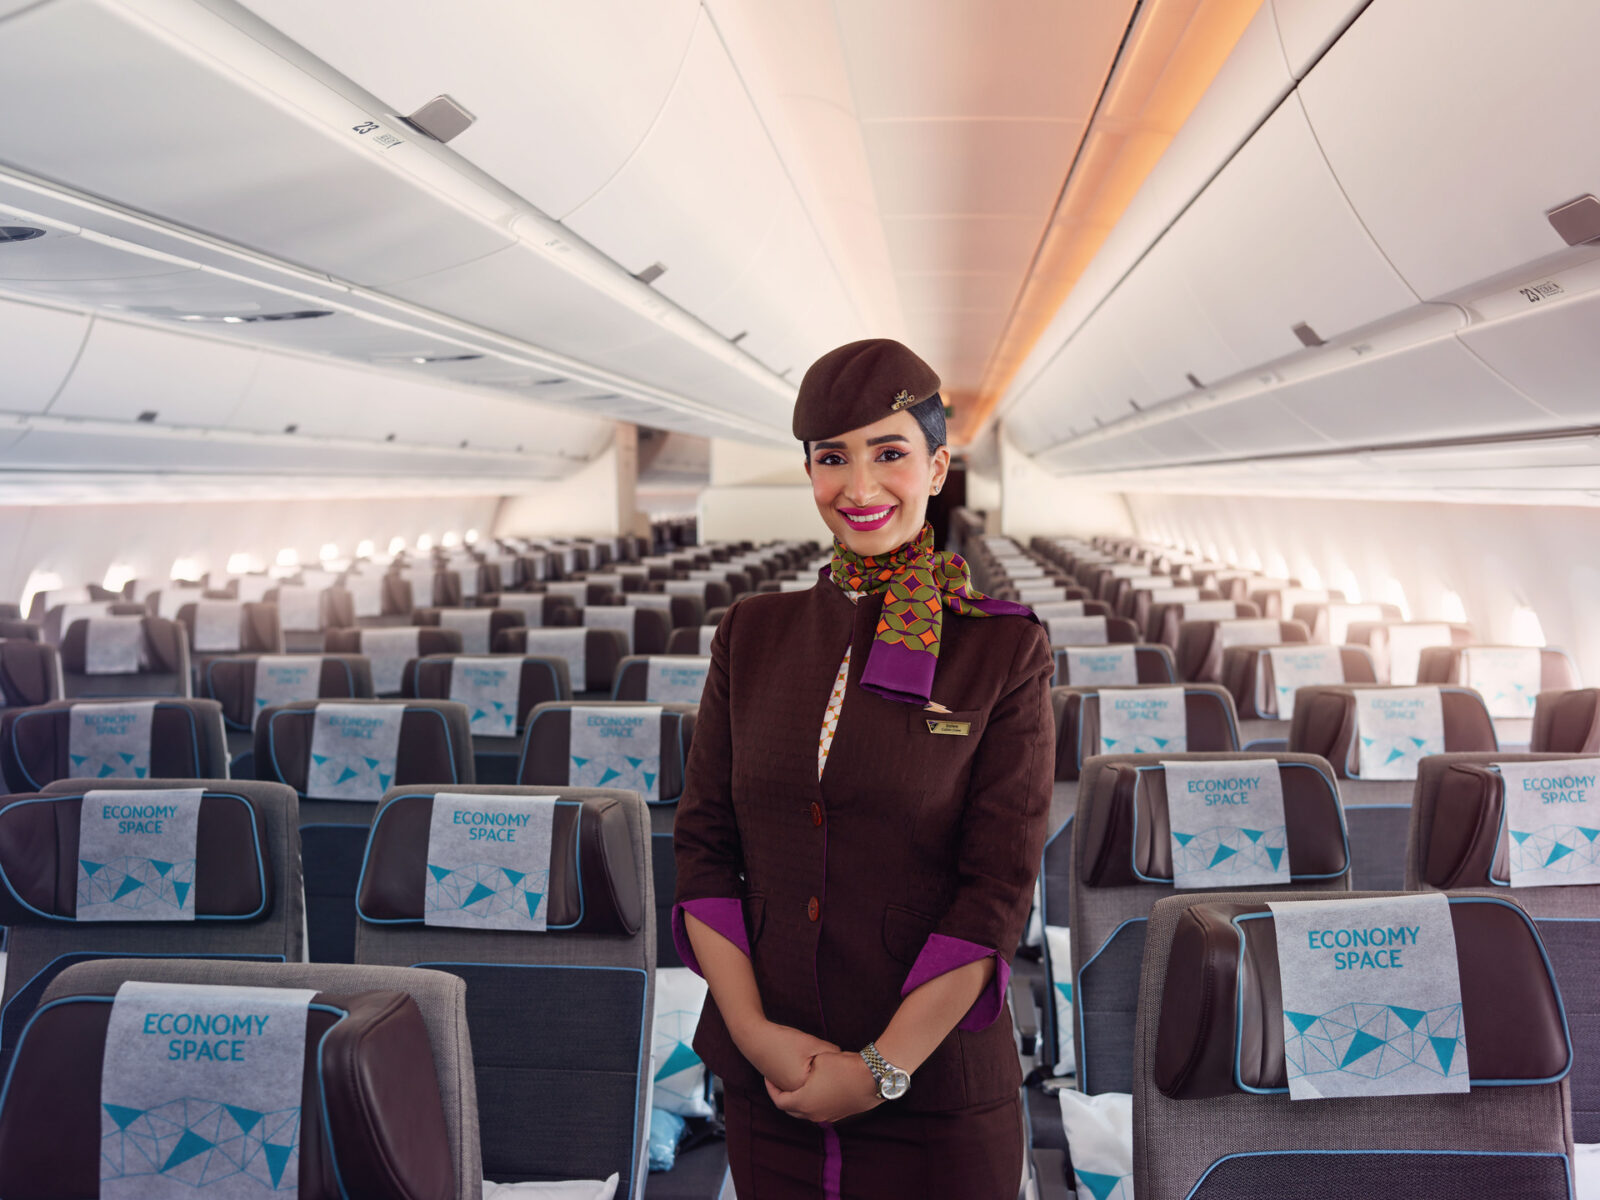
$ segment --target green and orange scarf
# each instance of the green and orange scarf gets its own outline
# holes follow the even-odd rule
[[[859,556],[835,539],[830,571],[833,582],[842,589],[870,594],[886,593],[871,652],[861,678],[861,686],[890,700],[928,705],[940,649],[945,609],[967,616],[1023,615],[1032,618],[1032,611],[1023,605],[988,597],[972,588],[967,562],[958,554],[934,551],[932,524],[926,524],[916,538],[883,556]]]

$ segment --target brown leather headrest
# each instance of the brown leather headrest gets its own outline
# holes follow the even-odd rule
[[[222,705],[224,719],[230,727],[237,729],[253,729],[258,710],[255,684],[259,655],[209,659],[202,673],[205,693]],[[318,699],[370,698],[373,694],[370,662],[365,656],[354,654],[329,654],[321,656]]]
[[[1286,1092],[1283,1010],[1274,922],[1266,904],[1200,903],[1188,906],[1176,925],[1162,994],[1152,1081],[1170,1099],[1206,1099],[1240,1092]],[[1450,911],[1454,929],[1469,1066],[1474,1081],[1532,1084],[1551,1082],[1565,1075],[1571,1066],[1572,1050],[1560,996],[1536,928],[1519,906],[1498,897],[1451,896]]]
[[[57,649],[39,641],[0,639],[0,702],[9,707],[22,707],[42,704],[61,697],[60,663]]]
[[[404,705],[394,776],[390,786],[398,787],[416,783],[470,782],[472,753],[467,710],[463,704],[442,700],[337,700],[338,704]],[[254,739],[259,776],[282,782],[306,796],[317,701],[303,701],[268,709],[263,720],[257,721]]]
[[[75,920],[77,907],[79,824],[84,795],[18,796],[0,810],[0,878],[5,886],[0,896],[0,923],[17,924]],[[266,917],[272,910],[273,868],[264,818],[247,797],[221,789],[204,792],[199,810],[194,881],[194,910],[197,919],[248,921]],[[138,792],[122,793],[113,803],[137,807]]]
[[[1051,689],[1057,734],[1055,779],[1065,781],[1078,780],[1084,761],[1099,753],[1099,733],[1098,688],[1059,687]],[[1226,690],[1215,684],[1184,684],[1187,751],[1194,752],[1237,750],[1239,746],[1237,721],[1232,701]]]
[[[1181,678],[1200,681],[1217,681],[1221,679],[1224,654],[1224,623],[1219,621],[1180,621],[1174,658]],[[1309,631],[1302,623],[1292,620],[1270,621],[1275,633],[1263,625],[1262,632],[1265,636],[1252,638],[1249,644],[1258,646],[1305,643],[1310,640]]]
[[[155,700],[151,732],[149,779],[227,779],[227,752],[220,706],[213,700],[176,698]],[[0,716],[0,763],[13,792],[34,792],[55,781],[72,778],[82,772],[70,759],[70,710],[76,704],[94,704],[94,700],[61,700],[29,708],[9,711]]]
[[[146,617],[142,619],[143,643],[141,650],[142,673],[169,674],[182,670],[183,648],[187,641],[187,634],[177,622],[158,617]],[[63,671],[68,674],[83,674],[86,668],[88,621],[79,621],[72,624],[63,634],[59,649]]]
[[[571,701],[537,705],[527,720],[517,784],[527,786],[564,786],[568,779],[572,709],[581,706]],[[653,706],[661,709],[660,773],[657,785],[658,803],[673,803],[681,796],[684,787],[686,762],[693,736],[697,706],[678,703],[661,703]]]
[[[514,732],[521,733],[531,710],[539,704],[570,698],[572,691],[565,659],[531,656],[520,657],[499,655],[517,664],[519,672],[516,721]],[[403,693],[408,697],[449,700],[456,655],[441,655],[417,660],[403,682]]]
[[[1600,752],[1600,689],[1590,688],[1542,693],[1537,697],[1530,746],[1531,751],[1582,754]]]
[[[1269,651],[1261,647],[1235,646],[1223,651],[1220,681],[1233,697],[1239,715],[1242,720],[1281,719],[1276,710],[1270,713],[1263,710],[1263,702],[1273,696],[1274,681],[1272,661]],[[1371,652],[1364,647],[1348,646],[1338,647],[1345,682],[1353,684],[1377,684],[1376,671]]]
[[[610,691],[618,664],[627,656],[628,640],[624,632],[616,629],[588,628],[585,634],[585,680],[571,680],[573,691]],[[492,651],[497,654],[527,654],[529,632],[524,628],[510,628],[493,638]]]
[[[1339,778],[1354,778],[1357,717],[1355,687],[1329,686],[1299,688],[1289,735],[1290,751],[1320,755],[1331,763]],[[1480,695],[1469,688],[1440,687],[1446,752],[1487,751],[1499,748],[1494,727]]]
[[[1077,832],[1086,887],[1119,887],[1145,883],[1172,884],[1173,868],[1165,773],[1160,764],[1124,760],[1107,764],[1095,775],[1092,795],[1080,798]],[[1325,880],[1343,875],[1349,867],[1348,846],[1339,798],[1331,769],[1323,762],[1279,761],[1279,773],[1283,794],[1289,869],[1293,881]],[[1226,757],[1248,760],[1272,759],[1272,754],[1239,754]]]
[[[406,1200],[453,1200],[458,1195],[453,1156],[426,1026],[415,1001],[403,992],[370,991],[350,994],[316,993],[307,1014],[302,1119],[299,1124],[298,1193],[302,1200],[338,1200],[346,1196],[383,1196]],[[17,1044],[0,1118],[0,1194],[43,1200],[73,1200],[99,1194],[103,1137],[100,1087],[113,996],[64,997],[39,1010]]]
[[[634,935],[643,923],[643,899],[636,864],[633,824],[625,798],[589,791],[557,800],[553,823],[547,915],[547,931]],[[385,802],[374,819],[363,863],[357,911],[362,920],[382,924],[423,924],[430,820],[436,788],[395,796]]]

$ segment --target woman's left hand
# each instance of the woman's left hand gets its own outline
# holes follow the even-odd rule
[[[800,1088],[791,1092],[781,1091],[767,1080],[766,1087],[775,1105],[789,1115],[814,1122],[833,1122],[869,1110],[884,1102],[878,1093],[877,1081],[859,1054],[843,1051],[819,1054],[812,1061],[811,1073]]]

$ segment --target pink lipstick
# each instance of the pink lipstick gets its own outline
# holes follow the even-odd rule
[[[840,508],[836,510],[845,517],[851,528],[864,531],[871,531],[883,528],[893,516],[898,506],[893,504],[866,509]]]

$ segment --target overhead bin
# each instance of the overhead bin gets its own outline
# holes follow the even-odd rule
[[[90,330],[77,363],[49,411],[56,416],[73,416],[134,422],[146,411],[168,425],[221,426],[243,397],[262,354],[259,350],[209,339],[107,321],[96,321]]]
[[[1462,332],[1461,341],[1496,372],[1564,424],[1593,424],[1596,417],[1596,381],[1600,379],[1600,280],[1600,257],[1570,270],[1539,279],[1529,278],[1527,287],[1509,289],[1497,302],[1478,305],[1485,321]]]
[[[1274,18],[1284,57],[1294,78],[1301,79],[1323,53],[1331,46],[1371,0],[1270,0],[1261,6]]]
[[[1472,4],[1468,20],[1459,0],[1375,0],[1308,74],[1298,89],[1322,150],[1360,219],[1398,271],[1423,298],[1439,298],[1480,287],[1485,281],[1554,258],[1534,271],[1546,273],[1588,253],[1568,251],[1545,217],[1546,210],[1600,188],[1600,90],[1593,87],[1592,49],[1600,40],[1600,6],[1592,3],[1529,3],[1501,0]]]
[[[0,409],[11,412],[39,412],[46,409],[70,371],[91,323],[87,315],[0,298],[0,361],[3,365],[4,383],[0,387]]]

